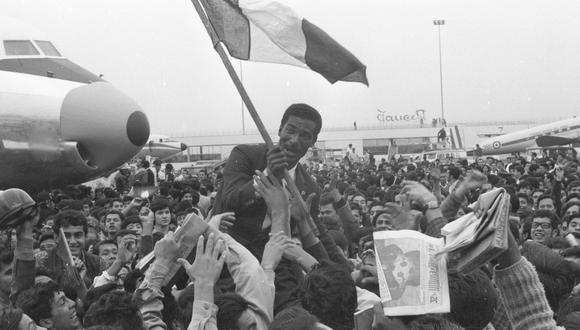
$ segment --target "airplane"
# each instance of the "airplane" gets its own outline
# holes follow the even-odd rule
[[[571,118],[526,129],[491,138],[483,141],[479,143],[483,155],[494,155],[507,154],[524,151],[528,148],[541,148],[559,145],[565,145],[573,143],[580,139],[580,118]],[[475,149],[468,151],[468,156],[473,156]]]
[[[174,140],[164,135],[155,134],[151,134],[149,140],[137,155],[136,157],[145,158],[143,157],[149,156],[157,159],[164,160],[174,155],[181,153],[187,149],[187,145],[183,143]]]
[[[0,16],[0,189],[16,187],[24,189],[38,190],[68,184],[77,184],[97,177],[121,165],[137,154],[148,141],[150,131],[148,119],[139,105],[111,84],[68,59],[43,34],[27,24],[15,19]]]

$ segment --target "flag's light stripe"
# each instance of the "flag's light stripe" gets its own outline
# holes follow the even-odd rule
[[[301,62],[305,63],[306,45],[306,39],[302,30],[302,18],[290,8],[279,2],[274,1],[252,0],[240,0],[238,4],[243,13],[253,25],[260,29],[271,41],[276,47],[287,53]],[[257,33],[252,25],[250,28],[251,32],[252,50],[255,42],[253,38]],[[251,51],[250,58],[253,58]]]
[[[297,59],[278,47],[262,30],[250,22],[250,40],[251,38],[250,60],[255,61],[275,63],[282,63],[307,68],[306,64]]]

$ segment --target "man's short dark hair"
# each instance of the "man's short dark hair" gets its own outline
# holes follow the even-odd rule
[[[44,233],[46,234],[42,234],[38,240],[38,242],[39,244],[46,240],[51,240],[49,239],[55,240],[56,238],[54,234],[55,233]]]
[[[217,325],[218,329],[237,329],[238,327],[237,321],[241,315],[249,306],[248,302],[241,296],[237,294],[233,293],[225,293],[227,294],[220,295],[215,298],[215,303],[218,308],[217,317]]]
[[[312,121],[315,123],[315,128],[313,137],[315,142],[317,139],[317,137],[320,132],[322,125],[322,119],[319,112],[315,109],[307,104],[300,103],[298,104],[293,104],[287,108],[282,118],[280,126],[280,131],[284,127],[290,116],[295,116],[304,119]]]
[[[317,325],[318,319],[307,311],[302,308],[298,306],[292,306],[281,311],[276,315],[269,328],[271,330],[291,330],[295,329],[310,330],[314,330],[318,329]]]
[[[122,223],[125,219],[125,215],[121,212],[117,210],[110,210],[106,212],[104,216],[105,220],[108,215],[113,214],[118,215]]]
[[[353,314],[357,307],[357,294],[355,284],[351,277],[348,269],[342,266],[328,262],[323,262],[320,266],[312,271],[305,277],[303,298],[302,300],[304,308],[318,318],[326,325],[336,330],[350,330],[354,328],[354,318]]]
[[[521,198],[525,199],[528,203],[529,204],[531,204],[533,200],[532,199],[531,197],[524,193],[517,193],[516,196],[517,198]]]
[[[537,200],[537,205],[535,206],[539,206],[540,201],[545,199],[549,199],[553,201],[551,202],[554,202],[554,200],[552,196],[548,194],[543,194],[539,196]]]
[[[461,170],[457,167],[450,167],[448,173],[449,171],[449,174],[453,179],[458,180],[461,175]]]
[[[490,279],[481,269],[477,270],[468,274],[459,274],[449,275],[449,282],[450,302],[451,308],[450,315],[452,319],[466,329],[483,329],[492,319],[495,313],[498,300],[498,295]]]
[[[552,229],[556,229],[561,222],[560,223],[560,219],[554,212],[547,210],[538,210],[534,212],[532,216],[532,220],[538,218],[546,218],[550,219]]]
[[[122,203],[123,201],[124,200],[118,197],[114,197],[116,198],[110,198],[110,201],[111,205],[115,202],[117,202]]]
[[[156,198],[150,205],[150,209],[154,212],[165,209],[165,208],[169,208],[169,203],[167,199],[163,198]]]
[[[84,319],[84,326],[87,327],[99,325],[111,327],[118,327],[122,329],[141,329],[143,326],[143,321],[139,309],[132,301],[132,295],[122,291],[113,291],[102,296],[95,302],[91,305],[85,314]]]
[[[568,192],[573,188],[580,186],[580,181],[576,180],[571,182],[567,185],[566,190],[566,192]]]
[[[64,210],[56,215],[54,220],[53,231],[58,234],[61,227],[62,228],[72,226],[82,226],[85,234],[87,233],[88,228],[87,219],[81,211],[73,210]]]
[[[529,181],[525,180],[521,182],[520,183],[518,186],[518,190],[520,190],[526,188],[531,190],[535,189],[534,188]]]
[[[142,223],[138,215],[132,215],[130,216],[129,216],[122,222],[121,229],[126,229],[128,225],[133,224],[138,224],[142,226]]]
[[[111,244],[116,246],[117,247],[119,246],[115,240],[107,239],[108,240],[104,240],[100,241],[94,246],[92,251],[94,255],[99,255],[100,251],[99,252],[100,247],[106,244]]]
[[[52,318],[52,304],[55,294],[60,291],[58,284],[52,281],[48,282],[35,284],[34,286],[20,293],[17,298],[15,305],[23,310],[24,313],[31,317],[36,324],[39,324],[40,320]]]
[[[331,204],[334,208],[334,200],[331,194],[327,192],[326,192],[322,194],[320,198],[319,205],[327,205]]]

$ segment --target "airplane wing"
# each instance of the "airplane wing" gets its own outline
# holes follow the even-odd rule
[[[572,143],[578,141],[578,138],[568,138],[553,136],[545,135],[547,136],[539,136],[536,140],[536,142],[539,147],[547,147],[554,146],[571,144]]]

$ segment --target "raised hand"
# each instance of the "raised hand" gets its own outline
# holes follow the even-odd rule
[[[256,169],[254,177],[254,188],[265,201],[269,208],[274,211],[287,209],[289,204],[288,197],[280,181],[275,177],[269,177]]]
[[[180,242],[176,241],[175,236],[174,238],[174,233],[170,231],[160,240],[155,244],[154,251],[154,255],[157,260],[162,260],[170,263],[174,261],[178,257],[179,253],[179,248]]]
[[[261,265],[264,270],[275,270],[279,263],[285,250],[289,249],[293,244],[289,238],[282,232],[278,232],[271,235],[270,240],[266,243],[265,248],[263,253]]]
[[[128,264],[132,262],[136,252],[135,249],[135,240],[127,237],[123,237],[119,245],[117,257],[117,260],[123,264],[123,265]]]
[[[487,177],[481,172],[476,170],[472,170],[466,177],[463,181],[462,184],[463,185],[469,190],[475,189],[480,187],[487,182]]]
[[[234,212],[223,212],[225,213],[218,214],[214,216],[209,220],[208,225],[212,228],[221,232],[226,233],[232,228],[236,220]]]
[[[282,179],[284,176],[284,169],[288,169],[289,162],[288,158],[284,150],[282,150],[279,146],[275,146],[275,147],[269,150],[267,154],[267,168],[271,171],[273,175],[279,179]]]
[[[410,200],[418,202],[423,205],[431,201],[437,201],[436,197],[426,187],[420,183],[413,181],[405,181],[403,186],[402,193],[407,195]]]
[[[177,260],[184,268],[190,279],[194,280],[196,285],[204,285],[213,286],[218,279],[222,270],[227,254],[224,250],[225,246],[224,241],[218,238],[211,232],[207,239],[207,243],[204,249],[204,237],[202,234],[198,239],[195,262],[191,265],[187,260],[180,258]]]

